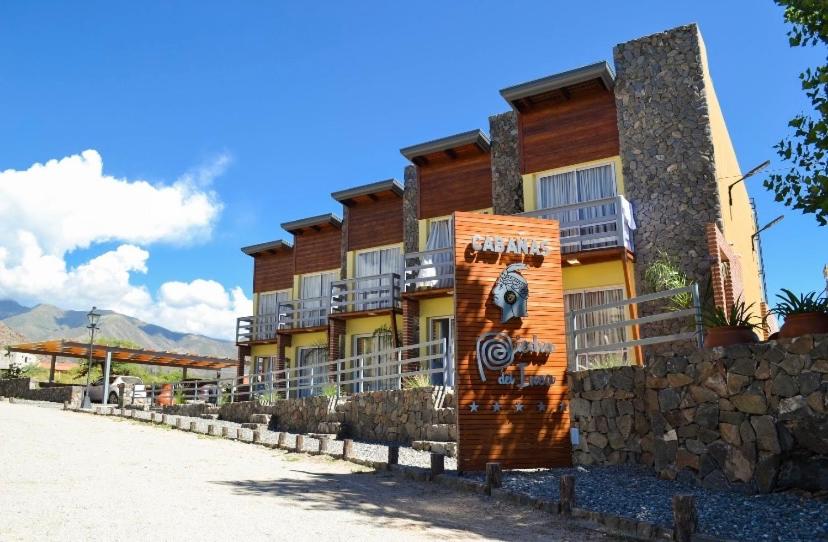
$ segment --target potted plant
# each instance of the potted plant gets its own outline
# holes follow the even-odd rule
[[[784,338],[792,338],[807,334],[828,333],[828,296],[818,297],[817,292],[811,292],[797,296],[791,290],[781,289],[784,295],[780,294],[776,296],[780,301],[771,312],[785,319],[779,335]]]
[[[725,310],[720,307],[714,307],[706,316],[707,334],[703,345],[707,348],[737,344],[758,342],[759,338],[753,330],[759,327],[755,315],[751,312],[754,304],[747,305],[741,299],[737,299],[733,306],[729,310]]]

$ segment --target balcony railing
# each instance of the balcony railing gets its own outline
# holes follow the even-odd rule
[[[241,344],[271,340],[275,339],[278,328],[278,314],[263,314],[258,315],[237,318],[236,343]]]
[[[611,247],[624,247],[634,252],[632,231],[636,228],[631,206],[622,195],[611,197],[522,213],[520,216],[525,216],[558,220],[560,225],[561,253],[569,253]]]
[[[410,293],[425,290],[443,288],[450,288],[454,286],[454,254],[453,247],[449,247],[405,254],[405,291]]]
[[[331,314],[346,313],[387,309],[400,309],[400,276],[394,272],[384,274],[334,281],[331,286]]]
[[[330,311],[331,301],[330,295],[321,297],[307,298],[288,301],[278,305],[278,325],[280,330],[318,327],[327,325],[327,319]]]

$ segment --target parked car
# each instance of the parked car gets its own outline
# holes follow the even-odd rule
[[[139,402],[146,399],[146,389],[144,383],[139,377],[120,375],[110,376],[109,390],[107,400],[108,404],[119,404],[119,385],[123,383],[128,387],[132,387],[132,395],[125,396],[125,402],[130,402],[130,399]],[[90,385],[89,392],[90,401],[103,403],[104,395],[104,378],[99,378]]]

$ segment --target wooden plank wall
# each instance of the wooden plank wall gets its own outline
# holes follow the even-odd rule
[[[423,219],[449,215],[455,211],[471,211],[492,207],[492,188],[490,154],[474,145],[468,145],[452,150],[452,156],[443,154],[426,155],[427,163],[418,166],[419,192],[418,219]]]
[[[570,426],[569,411],[560,412],[562,402],[567,401],[566,374],[567,361],[558,222],[537,219],[458,212],[455,216],[455,249],[456,381],[458,404],[458,468],[462,471],[484,470],[486,461],[500,461],[504,468],[533,468],[571,465]],[[514,361],[530,363],[526,370],[526,375],[552,375],[557,379],[552,386],[522,388],[498,384],[499,372],[486,371],[486,382],[480,379],[476,350],[478,337],[485,332],[507,332],[513,340],[519,337],[530,340],[535,336],[541,341],[554,343],[555,351],[551,354],[517,354]],[[501,311],[492,301],[491,292],[497,278],[507,265],[521,261],[531,267],[521,272],[529,286],[528,317],[500,324]],[[470,248],[473,234],[550,240],[552,251],[546,257],[509,255],[496,256],[491,253],[476,253]],[[503,407],[499,413],[492,409],[496,400]],[[520,401],[524,406],[524,412],[515,411],[515,406]],[[515,365],[505,370],[508,374],[517,374]],[[472,401],[478,405],[478,412],[471,411]]]
[[[615,101],[614,94],[597,84],[583,89],[572,89],[569,99],[549,100],[535,104],[519,115],[519,137],[522,173],[527,174],[614,156],[620,154]]]
[[[265,253],[257,254],[254,258],[254,266],[253,291],[257,293],[292,288],[293,284],[293,255],[292,250],[281,250],[275,253]]]
[[[403,213],[402,198],[394,193],[377,194],[377,201],[373,201],[367,198],[361,198],[348,208],[347,226],[348,246],[347,250],[351,251],[403,242]]]
[[[294,237],[294,274],[300,274],[318,272],[328,270],[339,269],[341,265],[341,230],[327,225],[321,232],[310,229],[305,230]]]

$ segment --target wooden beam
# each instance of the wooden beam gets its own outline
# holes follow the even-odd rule
[[[52,355],[51,358],[50,371],[49,378],[49,382],[52,383],[54,382],[55,373],[56,361],[56,355]]]

